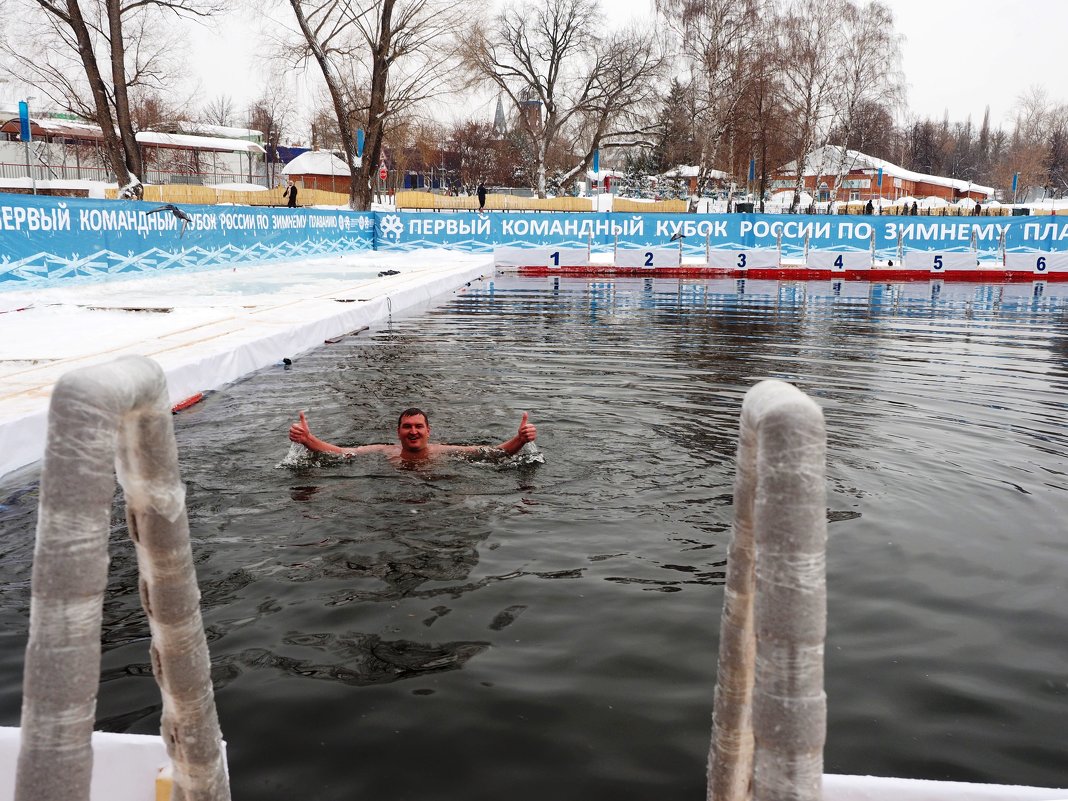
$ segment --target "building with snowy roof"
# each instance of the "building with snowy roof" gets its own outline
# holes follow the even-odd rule
[[[893,200],[907,196],[919,198],[936,197],[951,203],[966,199],[982,202],[994,197],[995,189],[968,181],[911,171],[890,162],[856,151],[829,144],[811,152],[805,157],[803,169],[803,190],[811,193],[817,202],[829,202],[837,181],[838,189],[836,200],[877,200],[881,198]],[[783,166],[772,175],[771,190],[794,190],[796,185],[797,162],[793,161]]]
[[[282,173],[286,178],[305,188],[348,194],[350,190],[350,172],[346,163],[330,151],[307,151],[295,157],[283,168]]]
[[[53,182],[67,180],[109,182],[114,180],[103,149],[103,135],[99,126],[84,121],[35,117],[30,120],[30,147],[21,141],[19,118],[6,118],[0,128],[0,178],[26,178],[28,157],[33,178]],[[204,184],[226,182],[263,183],[265,149],[259,143],[238,138],[143,131],[136,134],[144,164],[143,182],[152,184],[173,183]]]

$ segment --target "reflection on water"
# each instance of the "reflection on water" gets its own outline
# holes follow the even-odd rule
[[[550,279],[486,281],[436,311],[340,340],[219,392],[175,418],[221,719],[228,742],[235,798],[473,798],[566,796],[585,799],[699,797],[703,790],[739,411],[743,392],[765,376],[791,380],[819,400],[828,423],[829,623],[827,678],[829,710],[828,771],[1065,786],[1067,690],[1063,641],[1068,547],[1064,542],[1068,287],[1040,283],[998,286],[832,282]],[[148,670],[148,631],[136,597],[136,567],[119,505],[115,505],[98,728],[151,733],[158,728],[159,696]],[[435,441],[492,444],[512,436],[523,410],[539,428],[538,452],[497,463],[446,459],[403,470],[381,458],[308,458],[285,439],[297,410],[308,409],[317,434],[343,445],[392,441],[397,410],[413,405],[428,409]],[[0,486],[0,724],[17,724],[37,489],[34,471],[23,471]]]

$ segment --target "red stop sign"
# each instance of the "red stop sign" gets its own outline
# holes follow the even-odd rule
[[[387,169],[385,166],[381,166],[378,174],[380,181],[386,181],[388,174]]]

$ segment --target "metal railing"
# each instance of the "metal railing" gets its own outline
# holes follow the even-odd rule
[[[31,177],[37,181],[52,180],[77,180],[114,182],[115,178],[109,169],[100,166],[39,162],[31,163],[29,174],[25,163],[0,162],[0,178],[13,179]],[[183,184],[250,183],[248,172],[224,172],[216,170],[200,171],[178,171],[166,168],[148,167],[141,178],[143,182],[153,184]],[[253,172],[251,183],[267,186],[267,176],[260,172]]]
[[[149,658],[162,695],[161,733],[174,768],[174,799],[228,801],[230,793],[211,681],[209,656],[200,610],[185,504],[165,378],[158,364],[144,357],[132,356],[69,372],[58,380],[50,403],[33,570],[29,641],[26,650],[20,749],[15,786],[15,801],[89,801],[92,766],[91,738],[100,676],[102,607],[107,584],[109,523],[117,475],[125,493],[129,531],[138,558],[140,595],[152,636]]]

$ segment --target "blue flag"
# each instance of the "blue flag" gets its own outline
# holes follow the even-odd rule
[[[29,112],[28,103],[25,101],[19,101],[20,137],[23,142],[27,142],[31,141],[31,135]]]
[[[593,154],[592,169],[594,173],[600,173],[599,162],[599,149],[595,149]]]
[[[748,181],[753,182],[755,179],[755,159],[750,159],[749,166],[748,177]]]
[[[356,153],[357,157],[362,158],[363,150],[364,150],[365,134],[364,130],[362,128],[357,130]]]
[[[1018,181],[1019,173],[1014,173],[1012,181],[1012,188],[1011,190],[1014,194],[1017,190],[1017,185]]]
[[[877,186],[881,188],[883,180],[883,170],[881,167],[878,169],[877,182]]]

